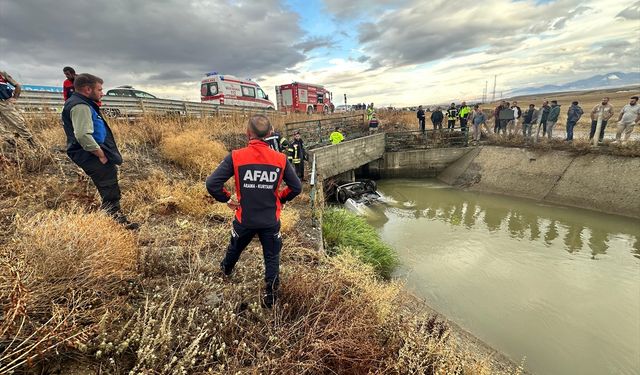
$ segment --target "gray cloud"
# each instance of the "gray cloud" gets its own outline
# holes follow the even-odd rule
[[[635,3],[624,9],[619,13],[618,13],[617,17],[632,20],[636,20],[640,19],[640,1],[635,2]]]
[[[412,0],[410,4],[387,12],[377,19],[359,24],[358,38],[365,52],[372,57],[370,61],[372,67],[396,67],[424,63],[450,57],[468,54],[473,50],[483,49],[490,54],[498,54],[515,48],[527,38],[534,34],[549,30],[556,30],[565,26],[566,22],[590,10],[590,8],[578,5],[578,0],[559,1],[552,4],[512,3],[507,1],[494,0],[489,3],[481,2],[462,8],[455,2],[440,0],[430,3],[427,8],[421,0]]]
[[[346,19],[361,15],[370,15],[378,6],[396,3],[399,4],[403,2],[398,0],[352,0],[348,1],[342,0],[324,0],[325,9],[337,19]]]
[[[99,2],[87,2],[71,0],[0,0],[0,51],[0,63],[15,76],[21,76],[33,83],[54,83],[62,78],[61,68],[66,65],[75,66],[77,71],[88,71],[102,76],[110,84],[198,80],[207,72],[213,70],[250,77],[281,72],[306,59],[297,44],[303,33],[297,25],[298,15],[284,8],[278,0],[256,0],[220,1],[194,0],[190,1],[172,0],[153,2],[114,0]]]
[[[305,53],[309,52],[315,49],[326,47],[331,47],[334,43],[331,38],[327,37],[313,37],[306,40],[295,45],[294,47],[301,50]]]

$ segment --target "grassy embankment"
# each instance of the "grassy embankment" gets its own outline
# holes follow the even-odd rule
[[[232,214],[224,205],[211,202],[202,181],[227,153],[227,148],[241,146],[246,118],[206,119],[147,119],[131,124],[124,122],[111,124],[126,161],[121,170],[122,206],[131,219],[144,223],[138,232],[127,232],[98,210],[99,199],[91,182],[63,155],[64,136],[57,117],[30,121],[30,126],[45,149],[33,154],[4,147],[0,154],[0,306],[0,373],[127,374],[272,373],[285,374],[364,373],[458,373],[481,374],[493,372],[486,364],[471,357],[448,340],[447,327],[432,316],[422,315],[406,307],[408,299],[400,283],[381,280],[376,271],[386,275],[393,263],[392,255],[370,257],[366,251],[383,248],[374,241],[339,242],[361,250],[325,257],[315,251],[308,235],[311,226],[308,191],[283,211],[282,295],[274,310],[262,310],[258,304],[264,269],[258,243],[254,243],[245,251],[231,282],[222,280],[216,266],[227,245]],[[378,258],[373,266],[359,259]],[[285,120],[277,117],[276,126]]]

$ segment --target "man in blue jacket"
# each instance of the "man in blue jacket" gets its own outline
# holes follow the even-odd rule
[[[76,76],[74,83],[75,92],[66,100],[62,113],[63,126],[67,140],[67,155],[76,164],[92,179],[102,199],[101,208],[109,214],[118,222],[122,224],[128,229],[136,229],[140,226],[135,223],[131,223],[121,211],[120,204],[121,193],[118,181],[117,167],[122,164],[123,160],[117,146],[112,132],[102,115],[98,103],[102,96],[102,79],[93,75],[84,73]]]
[[[575,126],[583,114],[584,113],[582,109],[578,104],[578,101],[573,101],[567,113],[567,118],[566,131],[567,135],[565,141],[572,142],[573,138],[573,130]]]

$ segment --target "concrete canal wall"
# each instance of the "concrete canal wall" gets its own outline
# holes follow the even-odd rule
[[[482,146],[474,149],[447,167],[437,178],[451,185],[471,190],[502,194],[527,198],[557,204],[573,206],[633,217],[640,218],[640,158],[594,154],[576,155],[566,151],[548,150],[543,151],[493,146]]]

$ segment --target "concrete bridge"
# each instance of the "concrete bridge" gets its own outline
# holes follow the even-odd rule
[[[391,133],[379,133],[342,142],[336,145],[330,145],[319,147],[309,150],[310,155],[315,158],[317,174],[323,179],[334,178],[343,181],[352,181],[359,175],[377,178],[404,177],[434,177],[449,165],[463,156],[471,149],[466,147],[466,143],[459,140],[467,134],[459,134],[454,137],[448,137],[440,143],[436,142],[437,138],[432,135],[416,132],[393,132]]]

